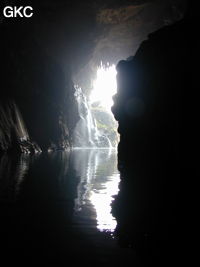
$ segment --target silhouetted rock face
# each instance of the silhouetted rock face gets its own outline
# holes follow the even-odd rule
[[[119,122],[119,132],[121,135],[121,140],[119,148],[120,156],[123,150],[128,150],[130,144],[133,151],[130,163],[142,167],[151,161],[150,165],[157,166],[158,161],[163,162],[163,157],[171,161],[176,159],[178,151],[177,149],[178,127],[180,119],[181,105],[183,94],[183,89],[185,86],[185,63],[187,55],[187,47],[185,44],[185,35],[182,30],[182,22],[171,27],[167,27],[154,34],[150,35],[149,40],[143,43],[133,59],[129,62],[123,61],[119,62],[117,67],[118,71],[118,93],[115,97],[115,106],[112,108],[116,118]],[[171,156],[168,155],[168,150],[170,150]],[[129,160],[129,155],[126,154]]]
[[[132,60],[119,62],[117,68],[118,92],[114,98],[113,112],[119,123],[120,142],[119,147],[119,166],[121,173],[121,190],[114,204],[113,211],[118,219],[118,232],[122,245],[129,245],[133,242],[137,246],[146,246],[150,243],[155,249],[154,257],[158,259],[160,250],[169,259],[175,255],[177,260],[183,248],[183,244],[187,229],[185,222],[189,220],[189,213],[185,205],[184,197],[181,193],[181,188],[189,177],[195,177],[197,163],[196,152],[198,137],[197,130],[198,112],[196,83],[197,79],[197,72],[194,65],[194,56],[195,42],[193,32],[195,25],[187,18],[171,26],[168,26],[150,35],[148,40],[143,43]],[[125,210],[121,208],[126,202],[130,206]],[[166,250],[170,245],[170,251],[168,256]]]

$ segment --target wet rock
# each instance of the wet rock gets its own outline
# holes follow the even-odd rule
[[[0,109],[1,113],[0,122],[0,151],[3,152],[10,151],[18,153],[34,153],[41,152],[40,148],[36,143],[31,141],[27,130],[23,119],[18,107],[17,106],[14,101],[6,100],[5,101],[0,103]]]

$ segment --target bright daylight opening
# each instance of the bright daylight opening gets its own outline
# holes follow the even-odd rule
[[[103,107],[108,111],[111,112],[111,107],[113,104],[112,96],[117,93],[116,73],[115,65],[107,66],[105,67],[101,64],[97,71],[97,75],[96,79],[93,83],[93,90],[90,96],[90,100],[91,104],[99,101],[99,105]]]
[[[118,125],[111,111],[111,108],[113,104],[113,96],[117,91],[116,73],[115,65],[109,65],[108,62],[106,66],[101,65],[97,70],[96,78],[93,82],[93,89],[89,97],[87,98],[81,88],[77,88],[76,93],[76,97],[80,119],[76,126],[73,137],[74,143],[74,147],[80,147],[89,148],[93,147],[104,148],[116,148],[118,144],[119,140],[117,129]]]

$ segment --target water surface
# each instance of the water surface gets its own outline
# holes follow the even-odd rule
[[[119,190],[118,186],[120,179],[119,171],[117,169],[117,157],[116,150],[110,149],[77,149],[72,152],[72,160],[76,174],[80,177],[80,181],[77,188],[77,197],[75,200],[75,208],[76,214],[80,212],[80,214],[87,213],[88,220],[95,218],[98,231],[105,231],[111,233],[115,230],[116,226],[116,221],[111,212],[111,204],[114,198],[113,197],[117,195]]]
[[[54,262],[56,264],[67,263],[69,259],[74,261],[74,264],[85,263],[106,266],[121,262],[124,263],[128,259],[126,251],[120,249],[113,234],[117,224],[116,220],[111,211],[111,203],[119,191],[118,187],[120,179],[119,173],[117,169],[117,155],[116,150],[106,149],[76,149],[71,152],[44,153],[38,156],[34,156],[22,155],[18,157],[10,157],[5,154],[0,159],[0,214],[1,254],[5,257],[9,264],[14,262],[19,262],[25,265],[32,263],[36,264],[41,263],[45,264]]]

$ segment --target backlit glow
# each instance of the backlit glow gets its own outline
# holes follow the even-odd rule
[[[120,179],[119,174],[116,174],[108,178],[108,181],[104,184],[102,184],[102,188],[99,190],[93,190],[91,193],[90,200],[91,202],[94,206],[96,211],[97,227],[100,231],[102,231],[113,232],[115,229],[117,224],[116,219],[112,216],[111,209],[111,204],[114,199],[113,196],[118,194],[119,189],[118,187]]]
[[[96,79],[93,84],[93,89],[90,98],[90,102],[92,103],[96,102],[100,102],[100,105],[104,107],[106,110],[110,111],[111,107],[113,104],[112,96],[117,93],[116,73],[115,65],[113,65],[105,67],[101,65],[98,69],[97,71],[97,75]]]

